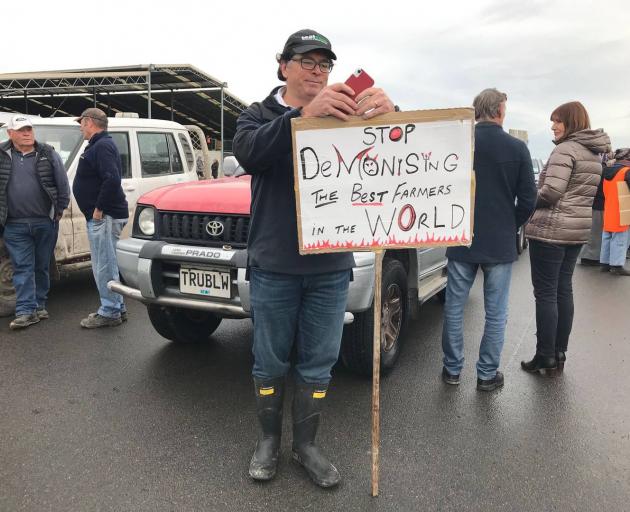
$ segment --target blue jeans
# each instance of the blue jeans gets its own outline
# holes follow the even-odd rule
[[[258,379],[271,379],[284,376],[289,372],[291,351],[295,342],[297,359],[294,369],[296,381],[309,384],[324,384],[330,381],[332,367],[338,359],[350,276],[350,270],[312,275],[294,275],[275,273],[252,268],[250,272],[250,290],[252,319],[254,328],[253,353],[254,357],[253,376]]]
[[[612,232],[602,231],[602,238],[600,258],[601,263],[613,266],[622,266],[624,265],[630,240],[630,228],[622,232]]]
[[[122,296],[109,290],[106,284],[111,280],[119,280],[119,273],[116,256],[116,244],[128,219],[114,219],[108,215],[104,215],[102,220],[91,219],[87,221],[87,229],[91,253],[92,270],[100,298],[101,305],[98,310],[99,315],[110,318],[119,318],[125,310]]]
[[[483,270],[484,278],[485,327],[479,350],[479,358],[476,365],[478,377],[485,380],[494,378],[500,362],[500,358],[504,342],[504,336],[507,319],[509,288],[511,279],[512,263],[490,264],[469,263],[449,260],[443,325],[442,344],[444,354],[443,363],[448,373],[455,375],[460,374],[464,364],[463,318],[465,305],[479,266]]]
[[[15,222],[9,221],[5,226],[3,238],[13,266],[13,284],[16,290],[16,316],[31,314],[37,310],[45,308],[50,285],[49,274],[49,267],[55,238],[54,223],[49,219],[44,218],[26,222]]]

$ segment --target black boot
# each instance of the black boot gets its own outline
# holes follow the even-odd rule
[[[320,419],[322,403],[327,391],[327,385],[297,384],[293,402],[293,458],[304,467],[311,479],[320,487],[331,487],[337,485],[341,479],[339,472],[329,461],[314,443]]]
[[[543,373],[547,370],[553,370],[557,368],[557,362],[555,357],[548,357],[536,354],[532,360],[528,362],[521,361],[521,365],[522,369],[528,372],[534,373],[536,372]]]
[[[285,378],[265,380],[254,379],[257,415],[261,426],[261,431],[249,468],[249,475],[256,480],[270,480],[275,476],[277,467],[282,429],[282,421],[284,386]]]
[[[563,371],[566,360],[566,352],[564,351],[560,351],[556,353],[556,355],[557,367],[558,371]]]
[[[611,274],[623,276],[630,276],[630,271],[628,270],[623,266],[610,266],[609,270]]]

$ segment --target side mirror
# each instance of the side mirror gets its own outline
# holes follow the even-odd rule
[[[223,167],[223,172],[224,176],[228,176],[237,177],[245,174],[244,169],[240,165],[235,156],[228,156],[224,158]]]

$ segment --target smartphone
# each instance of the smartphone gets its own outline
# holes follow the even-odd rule
[[[370,75],[362,69],[360,68],[355,70],[345,82],[346,85],[350,86],[353,90],[355,94],[354,99],[355,99],[357,95],[366,89],[374,85],[374,81]]]

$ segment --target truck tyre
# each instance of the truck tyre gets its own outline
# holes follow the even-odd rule
[[[153,305],[148,305],[147,307],[151,323],[157,332],[162,336],[175,342],[184,343],[198,343],[207,341],[209,337],[218,327],[221,322],[222,318],[208,312],[203,311]]]
[[[381,349],[381,362],[380,367],[381,373],[385,374],[392,370],[399,356],[402,342],[402,332],[406,323],[407,315],[406,307],[407,285],[406,273],[402,263],[395,259],[385,258],[383,262],[382,279],[382,314]],[[342,341],[341,354],[341,360],[346,367],[359,375],[368,376],[372,375],[374,314],[372,306],[369,310],[356,314],[353,323],[345,327]]]
[[[169,324],[165,311],[166,308],[152,304],[148,304],[147,307],[148,316],[153,327],[161,336],[172,341],[174,334]]]
[[[12,283],[13,273],[13,268],[8,254],[4,246],[0,246],[0,317],[11,316],[15,314],[16,297],[15,290]]]

